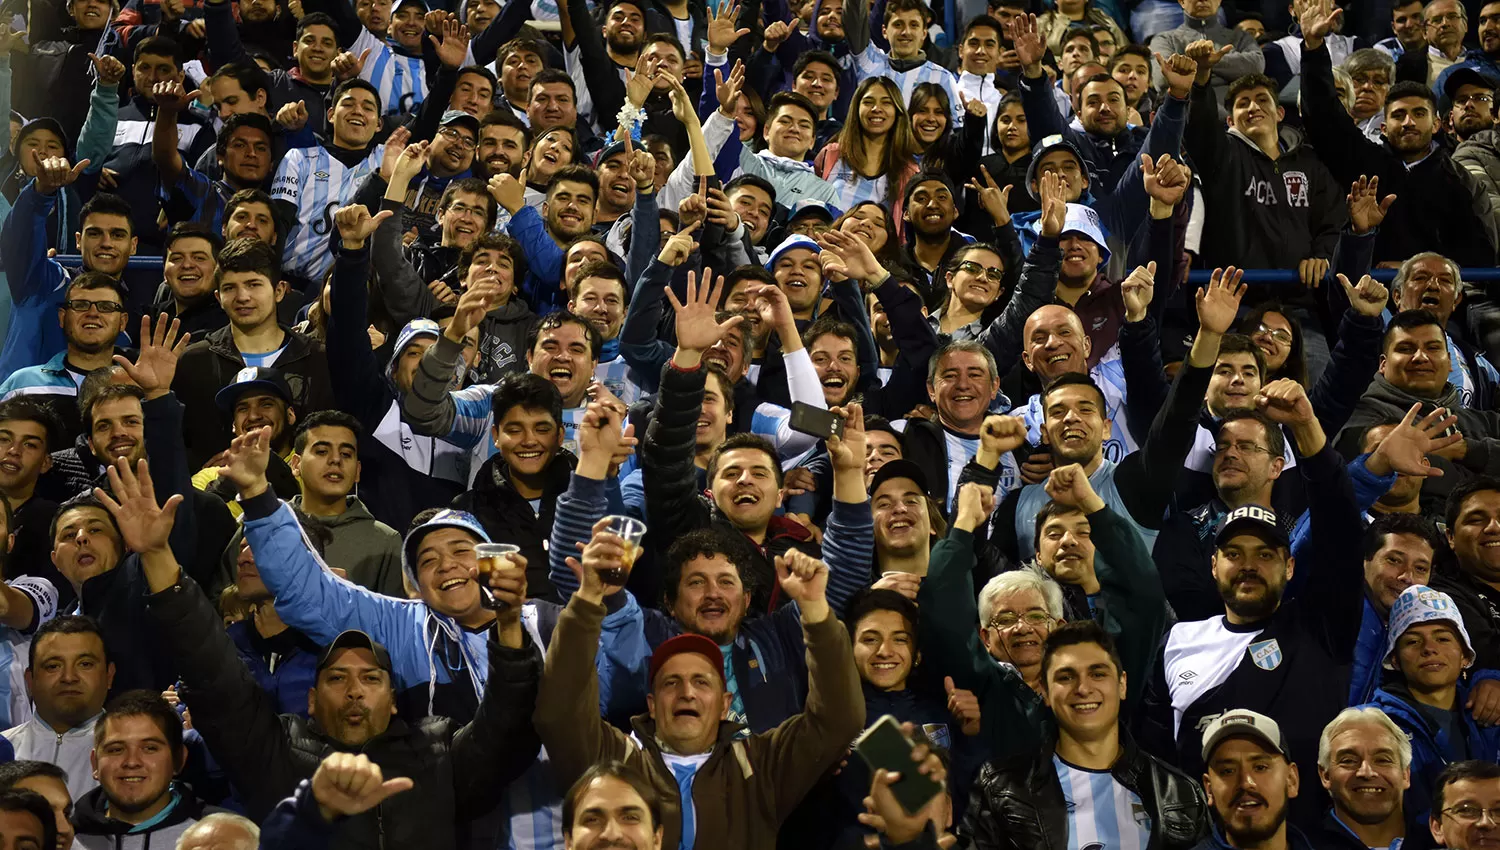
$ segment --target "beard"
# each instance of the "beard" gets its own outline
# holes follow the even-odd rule
[[[1286,821],[1289,807],[1284,801],[1280,808],[1266,824],[1247,827],[1243,831],[1233,828],[1231,819],[1225,819],[1225,831],[1236,846],[1245,846],[1264,842],[1272,838]]]
[[[636,35],[622,35],[617,32],[606,37],[607,48],[616,53],[627,54],[637,50],[641,43],[641,38]]]
[[[1228,578],[1217,582],[1218,591],[1227,609],[1246,621],[1257,621],[1270,617],[1279,606],[1285,586],[1284,577],[1279,583],[1267,582],[1252,573],[1253,580],[1261,583],[1265,589],[1259,596],[1247,598],[1239,595],[1237,591],[1242,579],[1247,575],[1241,570]]]

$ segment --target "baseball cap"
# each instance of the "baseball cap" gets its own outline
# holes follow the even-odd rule
[[[709,638],[700,634],[684,633],[671,638],[659,645],[652,654],[649,669],[648,684],[654,685],[655,679],[662,666],[674,656],[683,653],[694,653],[704,656],[723,679],[723,655],[717,644]]]
[[[1039,193],[1031,186],[1037,179],[1037,171],[1040,161],[1046,156],[1054,151],[1065,150],[1073,154],[1078,161],[1080,169],[1084,176],[1088,175],[1087,164],[1080,150],[1075,145],[1060,134],[1053,134],[1042,139],[1035,147],[1031,161],[1027,168],[1026,179],[1027,190],[1034,199],[1040,200]]]
[[[289,405],[294,403],[291,390],[281,371],[272,367],[245,367],[238,371],[229,384],[219,390],[214,397],[217,405],[225,415],[232,414],[236,402],[247,393],[256,391],[269,393],[280,398]]]
[[[1202,759],[1208,762],[1215,748],[1223,741],[1230,738],[1253,738],[1290,761],[1289,748],[1277,722],[1262,714],[1246,709],[1229,710],[1209,722],[1203,732]]]
[[[1383,665],[1385,669],[1396,669],[1394,658],[1399,638],[1412,626],[1433,622],[1446,622],[1453,626],[1463,643],[1465,656],[1464,668],[1470,667],[1475,657],[1472,643],[1464,624],[1462,616],[1453,599],[1447,594],[1422,585],[1415,585],[1405,589],[1391,606]]]
[[[1444,96],[1450,103],[1462,86],[1467,85],[1474,85],[1489,89],[1493,91],[1500,87],[1496,80],[1492,77],[1471,66],[1463,65],[1454,68],[1448,75],[1444,82],[1443,91]]]
[[[403,569],[411,583],[412,587],[418,587],[416,572],[416,551],[422,541],[429,532],[445,528],[455,528],[464,530],[472,534],[482,542],[491,542],[490,538],[477,518],[468,512],[454,509],[445,509],[436,513],[423,522],[408,531],[403,541],[402,562]]]
[[[1214,544],[1216,548],[1222,547],[1226,542],[1238,533],[1250,533],[1275,546],[1289,548],[1291,543],[1285,532],[1281,529],[1274,510],[1257,505],[1244,505],[1228,513],[1223,519],[1215,536]]]
[[[68,137],[59,121],[50,117],[38,117],[28,121],[23,119],[23,124],[18,133],[13,146],[13,150],[20,151],[23,142],[30,135],[39,130],[47,130],[52,132],[62,141],[65,151],[71,151],[71,145]],[[19,113],[12,112],[11,118],[20,118]]]
[[[773,269],[780,258],[789,251],[797,249],[805,249],[817,254],[821,254],[821,248],[816,241],[804,235],[798,234],[788,237],[773,250],[764,267],[769,270]]]
[[[927,475],[920,465],[911,460],[901,459],[886,461],[874,474],[869,490],[871,494],[875,493],[884,482],[897,478],[906,478],[912,480],[923,493],[927,493],[928,487]]]
[[[397,0],[392,8],[392,15],[400,9],[408,5],[419,5],[424,11],[430,11],[430,8],[425,0]]]
[[[338,651],[346,649],[364,649],[370,651],[374,657],[376,664],[388,673],[392,672],[391,660],[386,649],[363,631],[351,629],[342,632],[322,651],[317,662],[316,669],[319,673],[330,664]]]
[[[936,182],[946,187],[957,203],[961,196],[951,180],[944,172],[934,171],[925,171],[912,177],[908,183],[903,198],[903,204],[909,206],[911,197],[917,188],[928,183]]]
[[[815,198],[803,198],[792,205],[787,219],[788,223],[805,216],[814,216],[822,219],[829,223],[833,222],[836,216],[833,210],[827,203]]]
[[[470,130],[477,140],[480,128],[479,121],[475,116],[461,110],[450,109],[444,112],[439,123],[440,127],[457,126],[463,126]]]
[[[602,148],[593,160],[593,164],[595,168],[611,157],[625,152],[625,145],[623,141],[614,141]]]

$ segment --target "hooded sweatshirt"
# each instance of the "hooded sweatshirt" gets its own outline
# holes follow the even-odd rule
[[[375,592],[398,598],[406,598],[401,569],[401,538],[396,530],[374,518],[359,497],[352,495],[346,497],[345,511],[335,517],[302,514],[328,531],[331,536],[323,554],[330,565],[345,570],[350,581]],[[302,499],[300,495],[290,500],[294,509],[302,511]]]
[[[136,826],[107,816],[108,804],[103,788],[95,788],[77,801],[73,818],[76,831],[74,846],[86,850],[170,850],[176,846],[179,837],[207,815],[221,811],[204,805],[185,787],[174,783],[169,792],[173,799],[164,810],[154,818]]]

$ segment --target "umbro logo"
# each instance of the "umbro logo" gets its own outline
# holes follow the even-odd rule
[[[330,176],[329,172],[320,170],[320,171],[315,172],[315,177],[321,180],[327,180]]]
[[[1190,681],[1196,677],[1196,671],[1185,671],[1177,677],[1183,681]]]

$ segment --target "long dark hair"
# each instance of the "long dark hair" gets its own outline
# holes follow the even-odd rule
[[[913,117],[913,137],[919,146],[922,158],[922,167],[924,171],[946,171],[946,158],[952,146],[953,132],[952,107],[948,92],[939,84],[928,82],[917,85],[913,91],[909,104],[909,114],[914,116],[915,112],[932,100],[936,100],[947,120],[944,129],[932,143],[924,146],[915,129],[915,122]]]
[[[1281,367],[1273,372],[1268,368],[1262,384],[1281,378],[1291,378],[1309,390],[1306,362],[1304,336],[1300,323],[1295,317],[1281,302],[1273,300],[1262,303],[1250,311],[1239,324],[1239,332],[1253,338],[1266,314],[1275,313],[1283,317],[1289,325],[1292,337],[1292,341],[1287,358]]]
[[[860,82],[851,100],[847,119],[837,138],[840,158],[848,163],[855,175],[867,179],[887,178],[886,200],[894,204],[901,196],[901,178],[915,161],[918,148],[902,93],[894,81],[886,77],[872,76]],[[886,145],[877,176],[873,178],[867,177],[857,167],[865,157],[868,138],[859,120],[859,104],[866,93],[877,86],[882,87],[893,102],[893,121],[886,135]]]

